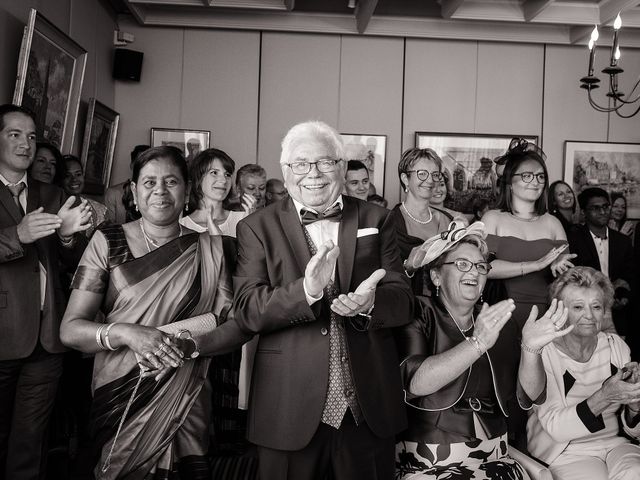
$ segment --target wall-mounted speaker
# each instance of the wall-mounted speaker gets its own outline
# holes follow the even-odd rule
[[[128,49],[119,48],[115,49],[113,69],[113,79],[126,80],[139,82],[140,80],[143,57],[143,52],[134,51]]]

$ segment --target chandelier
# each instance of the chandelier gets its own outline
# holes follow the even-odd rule
[[[594,75],[595,48],[599,35],[597,24],[593,29],[588,45],[589,51],[588,72],[587,76],[581,78],[581,83],[580,87],[587,90],[588,97],[590,105],[597,111],[607,113],[614,112],[620,117],[629,119],[640,112],[640,106],[633,111],[633,107],[627,107],[623,113],[622,109],[626,106],[635,104],[640,98],[640,94],[633,98],[635,92],[640,83],[640,78],[636,82],[628,95],[618,90],[618,77],[624,70],[618,65],[621,55],[619,44],[619,34],[622,23],[620,14],[618,14],[613,24],[614,32],[613,41],[611,49],[609,66],[603,69],[602,73],[608,76],[609,84],[609,89],[606,95],[609,99],[606,106],[600,105],[593,99],[592,90],[599,88],[600,79]]]

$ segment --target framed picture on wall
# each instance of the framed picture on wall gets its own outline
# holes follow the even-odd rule
[[[94,98],[90,98],[82,148],[81,159],[85,177],[85,192],[90,194],[103,195],[109,183],[115,148],[120,115]]]
[[[491,202],[495,200],[497,191],[497,176],[493,159],[505,153],[512,138],[521,137],[536,145],[539,137],[530,135],[505,135],[416,132],[415,137],[415,146],[421,148],[431,148],[439,155],[443,162],[443,169],[447,185],[447,196],[445,202],[445,207],[468,214],[473,214],[471,204],[474,198],[480,197]]]
[[[150,143],[152,147],[161,146],[172,146],[181,150],[186,159],[188,166],[198,153],[210,147],[210,131],[200,130],[172,129],[162,128],[151,128],[151,138]]]
[[[576,195],[586,188],[591,187],[599,187],[611,194],[615,192],[624,194],[627,202],[627,216],[631,219],[640,219],[640,144],[625,143],[565,141],[564,154],[564,179],[574,190]]]
[[[344,143],[345,151],[345,160],[359,160],[365,164],[369,171],[370,182],[374,185],[377,194],[384,196],[385,165],[386,155],[386,145],[387,139],[386,135],[360,134],[341,134]]]
[[[28,23],[25,27],[19,57],[16,82],[12,103],[26,107],[33,111],[36,117],[36,130],[38,139],[52,143],[64,153],[69,153],[73,145],[87,54],[84,49],[35,10],[31,9]]]

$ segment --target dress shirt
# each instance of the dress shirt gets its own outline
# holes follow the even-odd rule
[[[325,220],[319,220],[305,227],[317,248],[329,240],[332,240],[335,245],[338,245],[338,235],[340,222]],[[304,209],[312,211],[315,213],[321,213],[312,208],[306,207],[303,204],[292,198],[299,220],[302,223],[300,210]],[[303,286],[308,304],[311,305],[323,298],[323,292],[317,297],[313,297],[308,294],[304,281]],[[343,204],[342,195],[340,195],[335,202],[327,208],[330,208],[337,204],[343,209]],[[331,278],[335,280],[335,266]]]
[[[27,201],[28,183],[27,176],[26,171],[23,176],[19,181],[14,183],[10,182],[0,173],[0,181],[2,181],[4,185],[16,185],[21,182],[25,184],[26,188],[24,188],[18,197],[21,206],[26,215],[27,211]],[[43,309],[44,305],[46,290],[46,286],[47,276],[45,267],[39,262],[40,277],[40,281],[41,303],[40,301],[41,310]]]
[[[609,264],[608,260],[609,254],[609,237],[608,228],[606,228],[605,233],[605,238],[601,238],[596,235],[590,230],[589,231],[593,239],[597,252],[602,273],[608,277],[609,277]]]

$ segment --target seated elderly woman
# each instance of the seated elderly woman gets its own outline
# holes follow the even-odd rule
[[[569,329],[561,330],[568,313],[561,302],[553,301],[547,312],[536,321],[537,307],[533,307],[522,331],[522,340],[518,343],[518,327],[510,317],[515,307],[511,298],[490,306],[485,304],[479,309],[475,304],[481,296],[490,268],[483,223],[477,222],[466,228],[459,228],[453,221],[447,231],[426,241],[422,247],[426,252],[423,262],[429,269],[435,295],[430,298],[417,297],[417,319],[396,333],[410,427],[400,435],[396,448],[397,479],[443,478],[444,472],[457,479],[528,478],[521,466],[508,455],[506,418],[509,414],[506,403],[516,397],[520,407],[525,409],[544,398],[545,380],[540,355],[542,348],[554,339],[564,335]]]
[[[601,272],[589,267],[575,267],[562,274],[551,286],[550,295],[563,301],[568,308],[568,323],[575,328],[568,334],[543,348],[542,359],[547,378],[547,400],[541,405],[534,407],[527,426],[530,453],[548,464],[555,480],[587,479],[592,480],[640,479],[640,448],[619,434],[619,419],[626,434],[637,439],[640,435],[640,373],[637,363],[630,363],[630,349],[618,335],[600,332],[605,311],[611,306],[614,294],[612,284]]]

